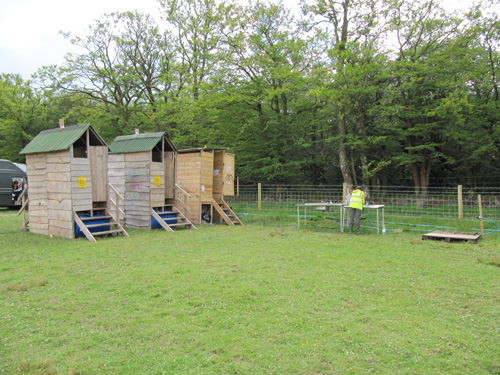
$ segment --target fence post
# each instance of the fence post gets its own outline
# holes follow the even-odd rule
[[[237,178],[237,194],[235,195],[239,196],[239,175]]]
[[[261,183],[258,183],[258,210],[260,211],[262,207],[262,194]]]
[[[482,238],[484,238],[484,223],[482,217],[483,217],[482,204],[481,194],[478,194],[478,202],[479,210],[480,228],[480,233]]]
[[[463,218],[463,200],[462,189],[462,185],[458,185],[458,216],[461,221]]]

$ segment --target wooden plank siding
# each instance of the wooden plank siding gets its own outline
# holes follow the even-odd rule
[[[223,152],[223,189],[222,196],[234,196],[235,174],[235,155],[227,152]]]
[[[164,152],[164,159],[165,171],[164,170],[165,177],[165,199],[174,199],[174,188],[176,179],[175,166],[175,152]]]
[[[88,158],[72,158],[71,163],[71,170],[70,179],[71,177],[70,190],[73,203],[73,210],[78,211],[88,211],[92,210],[92,179],[90,161]],[[72,216],[71,212],[71,219],[73,222]]]
[[[45,235],[49,235],[48,204],[47,179],[46,178],[47,173],[46,160],[46,154],[35,154],[26,154],[26,161],[29,189],[29,197],[30,201],[28,215],[29,213],[29,224],[30,232]]]
[[[92,200],[95,202],[107,202],[108,198],[108,189],[107,185],[108,179],[107,171],[108,167],[108,146],[89,146],[89,156],[92,187]]]
[[[125,161],[125,154],[108,154],[108,180],[111,185],[115,188],[122,197],[125,197],[125,172],[126,168]],[[125,213],[125,201],[120,198],[119,207]],[[116,202],[116,197],[113,192],[110,197]]]
[[[81,173],[84,167],[75,171],[71,170],[73,161],[71,155],[72,151],[71,147],[69,150],[49,153],[46,154],[46,177],[48,229],[49,235],[71,239],[74,238],[74,227],[72,211],[73,209],[73,196],[72,185],[73,173]],[[89,167],[87,172],[90,173]]]
[[[219,152],[214,154],[213,171],[213,198],[218,199],[223,197],[224,171],[224,157],[223,159],[224,152]]]
[[[124,153],[124,174],[125,190],[123,195],[125,199],[125,226],[135,228],[150,228],[150,215],[149,211],[150,205],[150,182],[151,152],[128,153]]]
[[[165,167],[164,163],[154,162],[150,162],[150,176],[149,180],[150,192],[150,208],[163,206],[165,203]],[[150,216],[150,211],[148,208],[148,213]]]
[[[210,204],[213,196],[214,166],[214,155],[213,151],[209,152],[202,151],[201,154],[202,161],[201,170],[201,202],[206,204]]]
[[[192,197],[187,200],[187,204],[191,210],[186,212],[186,216],[193,224],[201,224],[201,172],[202,160],[200,152],[194,152],[192,153],[179,153],[177,159],[177,183]]]

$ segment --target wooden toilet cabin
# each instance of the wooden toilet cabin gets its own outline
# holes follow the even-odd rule
[[[42,131],[20,152],[26,159],[29,193],[29,230],[34,233],[69,238],[84,236],[95,242],[95,236],[118,234],[128,235],[109,210],[109,190],[107,173],[108,147],[92,126],[88,124],[64,127],[61,123],[59,128]]]
[[[177,184],[181,186],[190,196],[188,203],[190,210],[188,217],[190,221],[196,224],[225,222],[229,225],[243,225],[240,220],[224,200],[224,196],[230,196],[234,195],[234,178],[235,156],[224,148],[193,148],[193,149],[178,150],[177,169]]]
[[[162,228],[172,233],[175,228],[183,227],[196,229],[195,227],[178,208],[179,204],[177,197],[179,190],[175,183],[176,177],[176,160],[177,152],[166,132],[145,133],[140,135],[137,130],[135,135],[126,135],[117,137],[110,146],[108,169],[109,180],[125,200],[121,202],[121,207],[125,214],[125,227],[152,229]]]

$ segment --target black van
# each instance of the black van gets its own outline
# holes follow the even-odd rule
[[[0,159],[0,207],[12,207],[21,206],[21,202],[17,200],[17,199],[26,186],[27,178],[27,173],[17,165],[8,160]]]

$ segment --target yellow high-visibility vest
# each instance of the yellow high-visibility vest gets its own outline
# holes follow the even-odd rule
[[[359,190],[354,190],[351,194],[350,202],[349,203],[349,207],[350,207],[361,210],[363,209],[363,199],[364,195],[363,191]]]

